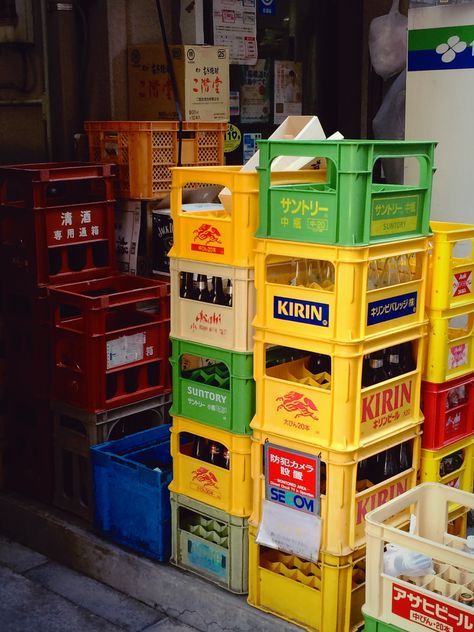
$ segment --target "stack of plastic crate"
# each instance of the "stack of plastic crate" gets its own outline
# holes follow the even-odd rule
[[[420,410],[421,375],[426,341],[425,304],[429,223],[434,143],[363,141],[261,141],[260,146],[260,223],[257,234],[255,266],[257,297],[254,360],[256,387],[256,414],[251,424],[253,430],[251,464],[253,484],[253,511],[249,521],[249,603],[312,630],[343,632],[360,623],[364,591],[365,545],[364,514],[417,484],[423,416]],[[271,182],[271,163],[289,156],[307,163],[319,157],[326,161],[327,182],[281,185]],[[416,158],[420,167],[420,181],[414,185],[375,184],[372,174],[380,158]],[[390,356],[391,374],[383,368]],[[408,512],[396,518],[406,523]]]
[[[51,323],[48,292],[51,285],[110,274],[115,267],[113,182],[110,167],[96,164],[78,163],[48,163],[5,166],[0,168],[0,272],[5,340],[6,384],[6,434],[8,460],[6,471],[6,483],[9,488],[50,501],[53,493],[53,425],[49,402],[51,386]]]
[[[172,503],[172,561],[179,566],[193,571],[234,592],[247,593],[248,563],[247,520],[251,510],[250,439],[250,423],[255,411],[255,385],[253,377],[253,330],[251,325],[255,312],[254,261],[254,240],[258,219],[259,186],[257,173],[240,172],[240,167],[177,168],[173,171],[172,208],[175,242],[170,254],[172,363],[173,386],[172,427],[173,480],[170,486]],[[220,205],[208,205],[193,211],[183,209],[182,201],[184,188],[218,184],[222,188]],[[280,181],[305,181],[299,173],[277,174]],[[314,181],[320,176],[317,172],[310,172]]]
[[[367,551],[366,570],[366,600],[363,608],[365,632],[423,632],[427,629],[438,630],[471,630],[474,626],[474,557],[465,536],[454,533],[450,527],[450,507],[456,505],[463,508],[464,513],[474,509],[474,495],[452,487],[435,483],[423,483],[369,513],[366,518]],[[393,524],[392,516],[408,510],[414,515],[410,530],[398,528]],[[409,569],[415,566],[408,561],[421,559],[426,570],[410,573]],[[394,563],[388,565],[386,555],[387,544],[396,556]]]
[[[138,251],[137,269],[148,274],[152,269],[151,259],[152,233],[152,210],[156,208],[159,200],[169,194],[171,186],[171,168],[179,164],[186,165],[222,165],[224,161],[224,136],[227,129],[227,122],[183,122],[181,132],[179,123],[174,121],[90,121],[85,123],[85,130],[88,136],[89,160],[97,162],[117,164],[116,194],[118,201],[118,218],[125,217],[127,213],[137,214],[140,219],[140,236],[130,237],[124,235],[125,246]],[[129,272],[128,262],[123,262],[122,271]]]
[[[473,492],[474,422],[474,295],[473,286],[474,264],[474,225],[439,222],[430,222],[433,233],[429,268],[427,302],[429,325],[427,356],[422,385],[422,408],[426,419],[422,443],[420,481],[425,482],[440,482],[469,492]],[[465,513],[459,516],[465,523],[467,517]]]

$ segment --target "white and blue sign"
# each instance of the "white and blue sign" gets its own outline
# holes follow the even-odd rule
[[[276,14],[276,0],[259,0],[259,15],[270,15],[272,16]]]
[[[278,296],[274,296],[273,309],[273,318],[278,319],[308,324],[318,326],[325,327],[329,327],[329,305],[321,303]]]
[[[316,510],[316,503],[314,498],[309,498],[284,489],[270,487],[269,490],[270,493],[269,500],[283,504],[290,508],[304,511],[307,513],[318,513]]]
[[[367,322],[368,326],[414,314],[417,309],[417,292],[413,292],[372,302],[368,303]]]

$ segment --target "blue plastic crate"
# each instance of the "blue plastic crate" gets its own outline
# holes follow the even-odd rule
[[[150,558],[160,561],[168,561],[170,554],[171,527],[170,522],[170,502],[168,486],[172,478],[172,460],[170,452],[170,425],[166,424],[119,439],[91,447],[91,456],[93,471],[95,518],[95,525],[102,533],[114,541],[131,548]]]

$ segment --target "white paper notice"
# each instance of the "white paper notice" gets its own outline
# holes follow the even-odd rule
[[[257,533],[256,543],[296,555],[304,559],[317,562],[319,554],[321,533],[321,520],[320,516],[299,511],[264,499],[263,504],[262,520]]]
[[[146,333],[138,333],[127,336],[123,336],[119,338],[107,341],[106,347],[107,361],[107,369],[113,368],[119,366],[142,360],[144,356],[144,347],[146,343]]]
[[[274,124],[281,124],[288,116],[297,115],[301,115],[302,109],[302,67],[301,63],[290,61],[276,61],[274,63]]]
[[[213,18],[214,46],[222,45],[228,47],[230,55],[230,63],[252,65],[256,63],[257,59],[256,20],[256,0],[213,0]]]

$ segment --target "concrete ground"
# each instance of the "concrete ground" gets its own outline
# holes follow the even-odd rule
[[[122,630],[136,632],[256,632],[302,632],[300,628],[249,606],[245,597],[232,594],[198,576],[168,565],[156,563],[99,537],[84,523],[70,515],[14,495],[0,493],[0,632],[110,632]]]
[[[83,632],[87,631],[94,632],[192,632],[192,628],[169,617],[159,610],[146,605],[111,588],[106,585],[50,560],[45,556],[0,535],[0,629],[4,632],[24,632],[29,629],[38,632]]]

